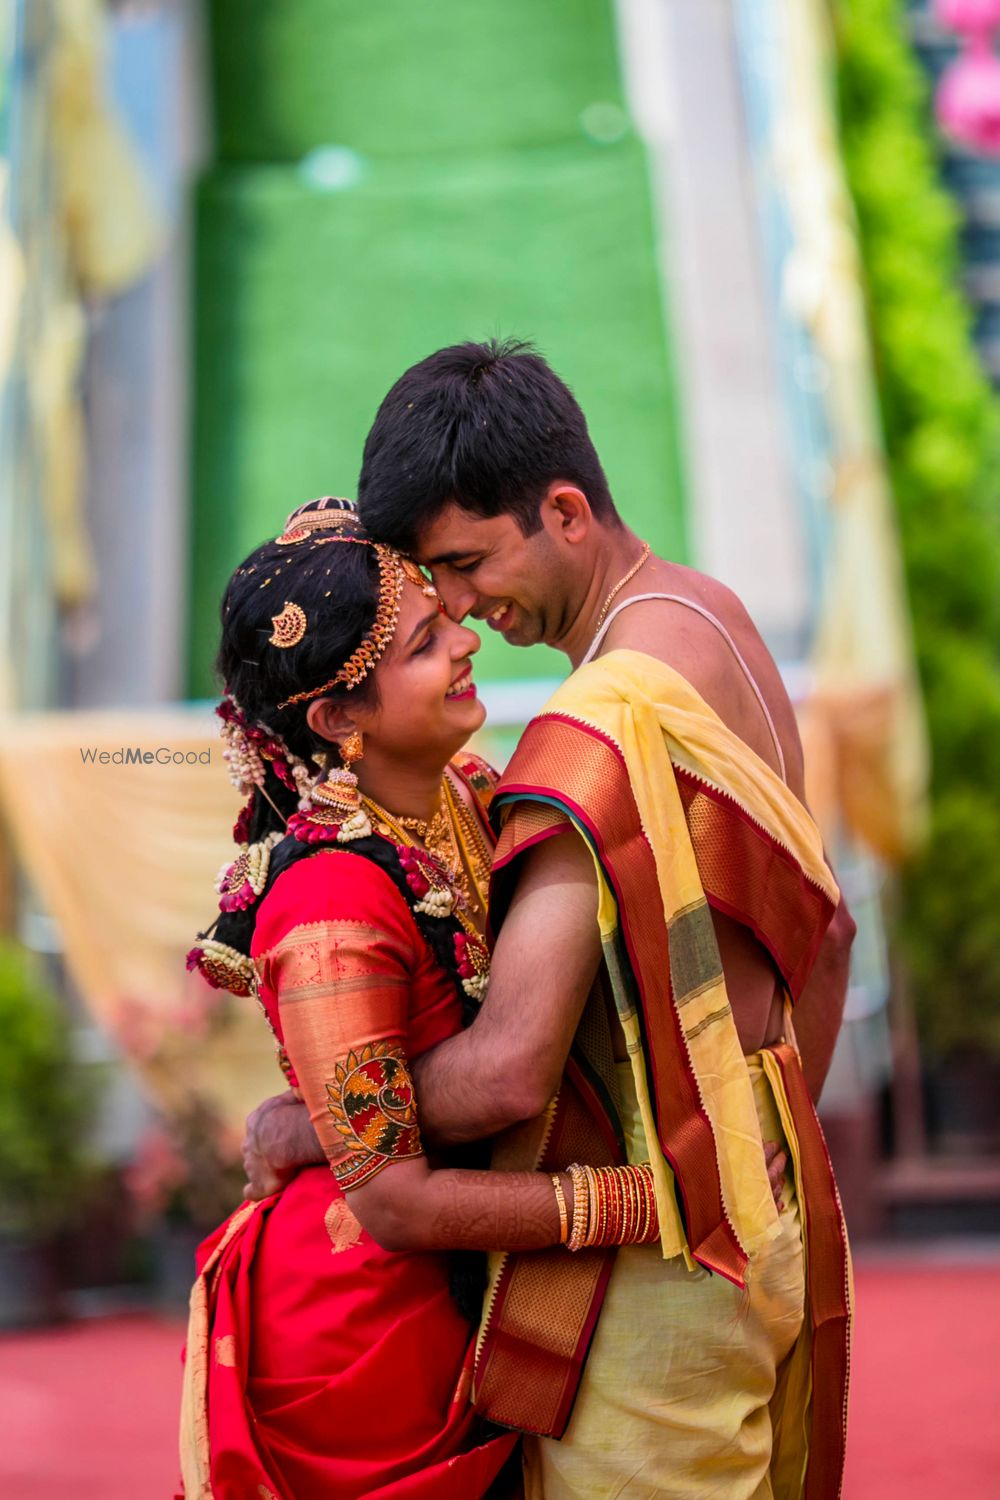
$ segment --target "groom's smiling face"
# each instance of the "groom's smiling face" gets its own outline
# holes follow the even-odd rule
[[[527,537],[513,516],[479,517],[450,502],[421,533],[414,555],[429,569],[450,617],[458,621],[468,616],[485,621],[511,645],[527,646],[552,637],[561,613],[560,562],[558,551],[545,525]]]

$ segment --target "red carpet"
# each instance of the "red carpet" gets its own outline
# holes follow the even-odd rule
[[[870,1261],[857,1270],[858,1318],[846,1500],[983,1500],[1000,1498],[1000,1257],[986,1262],[945,1265],[914,1260]],[[175,1441],[182,1327],[149,1315],[130,1315],[73,1324],[59,1329],[0,1338],[0,1495],[21,1500],[170,1500],[178,1476]]]
[[[178,1488],[179,1466],[175,1450],[184,1327],[179,1322],[138,1314],[73,1323],[55,1329],[0,1337],[0,1494],[15,1500],[159,1500],[169,1500]]]
[[[925,1500],[946,1495],[951,1500],[1000,1500],[1000,1260],[989,1263],[939,1264],[869,1263],[856,1269],[857,1309],[845,1500]]]

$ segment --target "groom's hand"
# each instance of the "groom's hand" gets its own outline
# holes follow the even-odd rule
[[[266,1099],[248,1116],[242,1150],[247,1182],[243,1194],[244,1199],[257,1200],[281,1190],[301,1167],[325,1162],[326,1158],[312,1125],[306,1106],[289,1090],[283,1094]]]

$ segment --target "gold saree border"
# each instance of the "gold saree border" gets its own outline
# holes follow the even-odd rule
[[[261,1204],[247,1201],[235,1211],[220,1239],[194,1281],[189,1300],[189,1313],[182,1383],[179,1441],[179,1453],[183,1490],[186,1500],[212,1500],[211,1461],[208,1420],[209,1304],[209,1284],[225,1252]]]
[[[807,1285],[807,1306],[811,1335],[811,1416],[803,1500],[840,1500],[846,1451],[853,1303],[851,1259],[841,1201],[822,1129],[795,1048],[783,1042],[760,1055],[772,1057],[779,1071],[797,1141],[800,1209],[803,1215]]]
[[[479,1413],[500,1425],[555,1438],[562,1437],[570,1417],[614,1262],[614,1250],[589,1250],[570,1255],[561,1245],[542,1251],[504,1254],[487,1306],[476,1353],[473,1400]],[[509,1145],[499,1143],[492,1166],[498,1170],[558,1170],[574,1159],[598,1165],[619,1164],[623,1157],[616,1133],[598,1096],[581,1068],[570,1058],[561,1090],[539,1135],[529,1127],[511,1132]]]

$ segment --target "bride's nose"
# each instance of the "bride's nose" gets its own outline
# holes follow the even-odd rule
[[[478,634],[467,627],[456,626],[455,640],[452,647],[452,657],[457,660],[463,657],[475,654],[481,648],[481,640]]]

